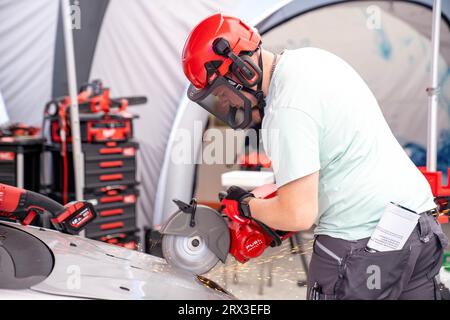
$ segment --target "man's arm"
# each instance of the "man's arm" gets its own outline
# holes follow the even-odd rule
[[[279,188],[276,197],[268,199],[260,199],[254,198],[250,200],[249,204],[252,217],[277,230],[290,231],[301,231],[310,229],[315,222],[318,212],[318,189],[319,173],[318,171],[307,176],[297,179],[286,184]]]

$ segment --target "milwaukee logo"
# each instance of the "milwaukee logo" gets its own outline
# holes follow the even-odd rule
[[[116,131],[116,129],[107,129],[103,130],[103,136],[106,138],[111,138],[113,135],[114,137],[114,135]]]
[[[251,243],[247,245],[246,246],[246,250],[249,252],[261,245],[263,244],[263,241],[260,239],[258,239],[256,240]]]
[[[0,152],[0,160],[3,161],[13,161],[15,157],[15,153],[13,152]]]

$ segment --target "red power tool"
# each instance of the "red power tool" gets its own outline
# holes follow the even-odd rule
[[[38,215],[43,215],[44,212],[48,212],[51,216],[50,220],[56,230],[70,234],[77,234],[90,222],[96,217],[96,213],[92,204],[84,201],[72,202],[63,206],[55,201],[40,194],[26,190],[0,183],[0,216],[12,220],[19,221],[24,225],[28,225],[32,223]]]
[[[282,241],[290,237],[294,233],[275,230],[256,220],[243,218],[239,215],[237,201],[224,199],[227,195],[223,192],[220,196],[221,202],[221,213],[207,206],[197,205],[194,198],[189,204],[174,199],[179,209],[166,223],[161,230],[162,236],[162,247],[164,258],[172,265],[199,274],[206,273],[214,267],[220,259],[224,264],[229,253],[235,257],[237,261],[244,263],[253,258],[260,256],[267,248],[281,245]],[[275,185],[267,185],[251,191],[256,197],[267,199],[275,196],[277,190]]]

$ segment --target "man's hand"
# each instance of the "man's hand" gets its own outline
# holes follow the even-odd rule
[[[227,190],[227,194],[225,198],[225,199],[229,200],[233,200],[238,202],[238,209],[241,216],[246,218],[249,219],[251,218],[251,213],[249,208],[248,201],[249,199],[254,198],[254,195],[244,189],[237,186],[232,186]]]

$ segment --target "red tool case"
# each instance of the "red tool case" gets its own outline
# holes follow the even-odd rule
[[[114,141],[127,141],[133,137],[133,120],[138,116],[127,113],[109,114],[80,114],[80,133],[82,142],[90,143]],[[50,116],[50,130],[52,142],[61,143],[60,126],[60,119],[56,116]],[[70,127],[67,127],[67,142],[71,142]]]

